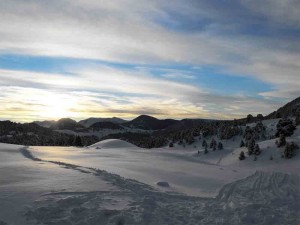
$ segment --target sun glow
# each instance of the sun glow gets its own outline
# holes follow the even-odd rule
[[[78,113],[74,111],[78,106],[76,99],[69,96],[59,95],[61,94],[48,93],[47,95],[43,97],[44,104],[42,114],[41,116],[47,118],[52,119],[56,119],[68,117],[76,117]]]

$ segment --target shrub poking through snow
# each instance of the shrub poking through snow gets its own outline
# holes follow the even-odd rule
[[[241,151],[239,156],[239,160],[244,160],[245,159],[245,155],[243,151]]]
[[[174,146],[173,142],[170,142],[169,145],[170,148],[174,147]]]

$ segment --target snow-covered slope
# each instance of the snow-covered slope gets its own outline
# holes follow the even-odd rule
[[[67,192],[71,193],[82,192],[92,192],[104,190],[118,190],[114,186],[109,184],[101,179],[96,179],[83,173],[79,173],[75,170],[68,170],[60,167],[54,164],[48,163],[41,161],[33,161],[24,146],[5,144],[0,143],[0,225],[18,225],[35,224],[27,221],[24,215],[35,201],[39,199],[47,198],[47,195],[58,192]],[[50,217],[50,211],[45,211],[44,214],[40,214],[39,216]]]
[[[88,147],[92,148],[96,148],[97,149],[102,148],[106,149],[117,148],[136,148],[138,147],[134,145],[122,140],[114,139],[106,139],[108,140],[101,141],[94,144]]]
[[[155,188],[132,179],[126,179],[96,168],[64,162],[69,160],[67,156],[77,149],[60,148],[63,152],[59,156],[59,150],[56,154],[60,161],[46,159],[47,153],[37,155],[35,149],[18,146],[0,144],[0,176],[1,180],[0,187],[0,224],[83,224],[87,225],[100,224],[110,225],[115,224],[146,225],[151,224],[176,224],[180,225],[193,224],[228,224],[237,225],[241,224],[280,225],[285,224],[294,225],[299,224],[299,203],[300,199],[299,188],[300,179],[298,175],[292,174],[256,172],[230,183],[229,178],[220,174],[228,183],[219,192],[216,198],[202,198],[172,193],[172,182],[170,188],[166,187],[167,191],[162,192]],[[216,165],[205,164],[208,170],[197,171],[197,173],[207,174],[213,167],[220,168]],[[80,163],[86,156],[84,150],[77,153],[80,158],[75,162]],[[167,157],[166,161],[173,161],[173,164],[184,163],[177,158]],[[201,180],[202,185],[206,185],[208,181]],[[43,151],[52,151],[49,147]],[[205,163],[197,162],[198,166]],[[193,182],[187,184],[193,186]],[[118,146],[123,147],[119,142]],[[156,165],[161,164],[156,161]],[[228,169],[224,167],[224,171]]]

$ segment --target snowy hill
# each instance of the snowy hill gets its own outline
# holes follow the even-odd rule
[[[99,148],[103,149],[120,148],[136,148],[138,147],[125,141],[120,140],[116,139],[109,139],[107,140],[101,141],[94,144],[88,147],[93,148],[99,149]]]

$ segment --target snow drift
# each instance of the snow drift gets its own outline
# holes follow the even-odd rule
[[[88,147],[100,149],[101,148],[107,149],[118,148],[138,148],[138,147],[132,144],[122,140],[116,139],[110,139],[102,141],[101,141],[94,144]]]

